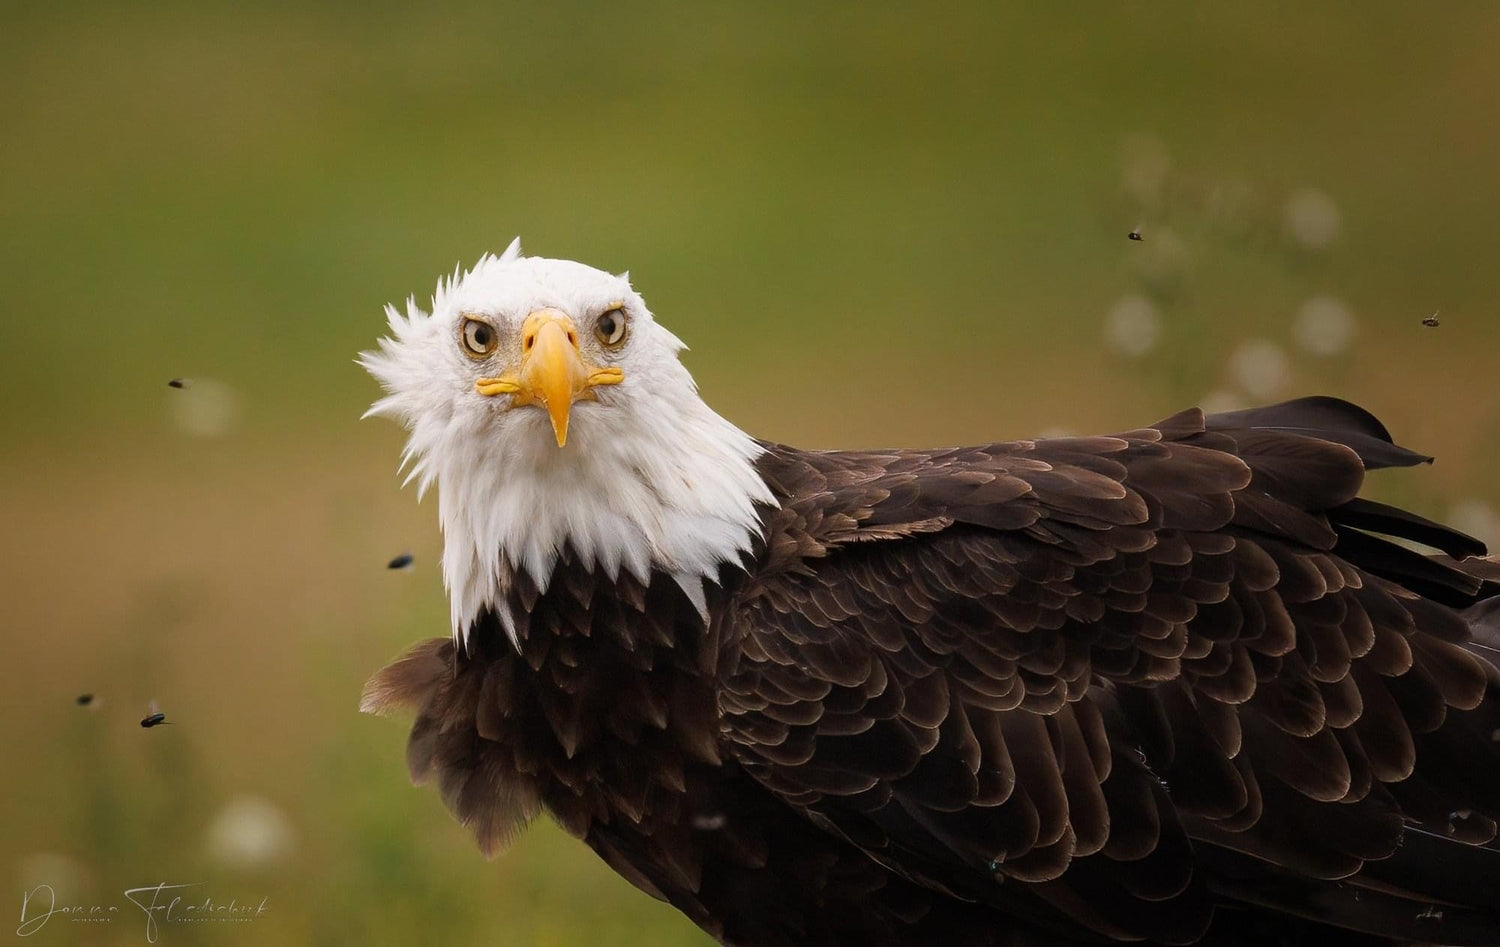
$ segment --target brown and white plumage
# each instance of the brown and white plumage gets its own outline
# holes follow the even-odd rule
[[[434,402],[450,399],[443,437],[470,439],[465,464],[545,463],[566,506],[578,484],[554,467],[651,422],[656,403],[666,427],[642,444],[688,439],[680,480],[743,486],[753,521],[726,506],[718,549],[701,558],[667,557],[630,528],[561,536],[540,560],[501,539],[474,571],[494,570],[454,637],[423,642],[370,681],[364,708],[416,710],[407,760],[416,781],[436,780],[448,805],[490,854],[544,810],[625,876],[727,943],[1013,944],[1158,943],[1500,943],[1500,676],[1491,662],[1500,643],[1500,570],[1475,539],[1357,495],[1368,469],[1421,463],[1364,410],[1328,397],[1209,417],[1193,409],[1136,432],[931,451],[813,452],[738,439],[699,418],[700,441],[673,426],[691,392],[635,388],[629,361],[580,352],[591,366],[621,364],[625,381],[578,410],[579,443],[541,453],[545,414],[522,405],[467,404],[473,379],[412,376]],[[488,317],[520,323],[536,305],[561,309],[516,251],[486,281],[527,302]],[[660,477],[640,493],[660,504],[643,522],[715,514]],[[440,491],[498,505],[444,458],[426,455]],[[399,339],[372,366],[399,402],[408,383]],[[447,340],[470,308],[435,305],[425,336]],[[450,544],[455,522],[486,523],[486,509],[444,510]],[[641,541],[646,568],[606,568],[636,554],[602,547]],[[579,328],[612,300],[571,302]],[[525,511],[503,534],[525,538]],[[528,424],[495,433],[513,411]],[[603,479],[650,476],[622,467]],[[647,384],[676,383],[658,367]],[[1386,536],[1432,548],[1427,556]]]

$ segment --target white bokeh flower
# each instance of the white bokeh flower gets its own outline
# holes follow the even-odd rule
[[[224,865],[237,868],[251,868],[280,861],[295,848],[295,833],[289,821],[275,804],[260,796],[242,795],[230,800],[214,818],[209,828],[207,838],[209,853]]]
[[[1298,311],[1294,324],[1294,336],[1299,346],[1309,353],[1320,356],[1332,356],[1343,352],[1354,338],[1356,326],[1353,314],[1341,300],[1326,294],[1309,298]]]
[[[1139,295],[1129,295],[1120,299],[1107,314],[1105,325],[1105,338],[1110,347],[1119,353],[1131,357],[1140,357],[1151,351],[1159,340],[1161,332],[1161,320],[1157,308],[1149,299]]]
[[[1341,215],[1337,205],[1329,195],[1317,188],[1305,188],[1294,193],[1286,202],[1283,213],[1286,230],[1291,237],[1302,246],[1309,249],[1321,249],[1337,238],[1341,228]]]
[[[1231,375],[1240,388],[1253,398],[1260,400],[1271,398],[1286,385],[1290,376],[1290,363],[1282,348],[1267,340],[1253,339],[1242,343],[1229,358],[1229,370]]]

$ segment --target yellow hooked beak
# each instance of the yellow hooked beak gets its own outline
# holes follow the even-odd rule
[[[558,446],[564,446],[567,438],[571,404],[579,399],[596,397],[591,389],[595,386],[619,384],[624,378],[623,371],[617,367],[595,367],[586,362],[580,353],[577,327],[566,314],[554,309],[540,309],[529,314],[522,327],[522,354],[519,370],[505,373],[495,378],[481,378],[476,383],[476,390],[483,395],[513,394],[513,406],[540,404],[549,414]]]

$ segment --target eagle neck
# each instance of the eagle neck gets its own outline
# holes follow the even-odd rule
[[[518,620],[530,610],[525,606],[561,579],[593,574],[624,589],[668,584],[690,599],[702,621],[708,620],[710,589],[724,564],[737,565],[752,553],[761,531],[760,509],[772,496],[756,464],[763,447],[694,397],[691,405],[657,411],[649,422],[626,413],[579,410],[565,449],[558,449],[550,429],[538,429],[506,441],[504,448],[465,458],[456,449],[438,479],[439,513],[444,532],[444,578],[450,592],[454,633],[459,639],[485,610],[495,612],[512,640],[519,640]]]

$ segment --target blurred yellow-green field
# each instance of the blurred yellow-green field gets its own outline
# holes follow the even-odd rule
[[[0,907],[16,919],[24,891],[51,884],[59,904],[126,908],[108,922],[53,915],[28,943],[137,944],[148,932],[125,888],[197,882],[193,897],[267,904],[256,921],[162,924],[159,943],[669,945],[707,942],[688,922],[618,880],[588,851],[542,821],[500,861],[486,863],[430,790],[408,786],[402,756],[406,723],[356,713],[362,680],[410,641],[447,632],[435,507],[398,488],[399,429],[358,417],[377,391],[352,360],[383,331],[383,303],[429,295],[437,277],[520,234],[528,251],[629,271],[658,316],[693,347],[686,357],[710,403],[753,434],[805,446],[934,445],[1132,427],[1201,401],[1220,408],[1320,391],[1361,401],[1437,466],[1381,476],[1371,490],[1500,541],[1500,110],[1500,15],[1490,3],[1039,5],[558,3],[456,6],[7,3],[0,14],[0,751]],[[173,726],[138,727],[153,698]],[[409,550],[414,568],[390,572],[386,560]]]

